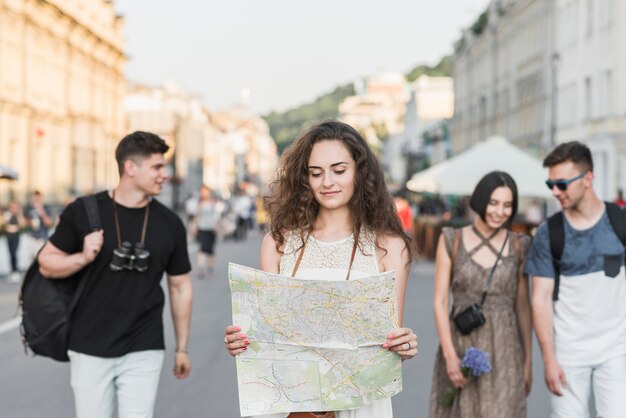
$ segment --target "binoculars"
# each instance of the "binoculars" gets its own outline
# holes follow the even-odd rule
[[[131,270],[135,270],[141,272],[148,270],[148,263],[150,252],[144,248],[141,243],[137,243],[133,246],[130,242],[124,241],[121,246],[114,249],[113,252],[113,257],[110,265],[111,271],[120,271],[124,269]]]

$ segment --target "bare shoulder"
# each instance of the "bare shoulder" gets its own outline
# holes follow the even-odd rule
[[[260,258],[260,264],[261,270],[273,273],[277,273],[279,270],[279,266],[281,254],[276,247],[276,241],[269,232],[264,237],[261,247]]]
[[[406,245],[404,240],[400,237],[395,235],[386,234],[378,237],[378,243],[381,248],[390,252],[400,252],[406,249]]]
[[[387,271],[391,265],[395,268],[405,265],[409,259],[409,251],[404,240],[400,237],[394,235],[387,234],[378,236],[378,246],[383,250],[379,252],[380,261],[385,268]]]

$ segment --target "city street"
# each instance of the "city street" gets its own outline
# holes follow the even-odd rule
[[[189,348],[193,370],[188,380],[178,381],[172,375],[173,336],[168,306],[165,311],[167,352],[158,397],[155,416],[163,418],[196,417],[239,417],[236,376],[234,360],[225,351],[223,341],[223,329],[230,321],[230,298],[226,274],[228,261],[257,267],[261,236],[252,233],[245,243],[219,242],[217,248],[217,268],[212,277],[201,280],[194,277],[194,306],[190,344]],[[33,358],[25,356],[19,340],[19,331],[7,324],[14,312],[18,286],[7,284],[3,279],[0,288],[0,338],[0,405],[2,417],[23,418],[62,418],[73,417],[73,401],[69,381],[69,366],[44,358]],[[414,329],[420,342],[420,351],[417,357],[404,363],[404,391],[393,399],[395,417],[400,418],[427,417],[430,386],[437,341],[432,315],[433,263],[423,261],[413,272],[410,280],[405,307],[405,325]],[[549,416],[549,400],[543,380],[542,364],[538,348],[535,343],[533,364],[534,370],[534,385],[528,404],[528,417],[534,418]]]

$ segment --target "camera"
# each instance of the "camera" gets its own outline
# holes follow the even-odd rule
[[[485,324],[486,320],[482,312],[482,308],[480,304],[474,303],[464,310],[458,314],[453,318],[455,324],[458,330],[464,335],[470,334],[473,330]]]
[[[121,246],[118,247],[113,250],[113,257],[110,264],[111,271],[120,271],[124,269],[131,270],[135,270],[141,272],[148,270],[148,263],[150,252],[144,248],[141,243],[137,243],[133,246],[130,242],[124,241]]]

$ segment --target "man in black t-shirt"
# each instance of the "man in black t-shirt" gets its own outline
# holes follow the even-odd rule
[[[190,266],[184,225],[176,214],[152,198],[160,193],[163,184],[168,178],[163,155],[169,148],[163,139],[151,133],[136,132],[125,137],[115,151],[120,174],[119,184],[112,190],[95,194],[103,229],[94,232],[89,230],[86,211],[83,205],[73,202],[62,213],[58,227],[39,255],[40,273],[51,279],[68,278],[93,263],[90,277],[79,278],[88,281],[74,312],[69,340],[69,354],[71,365],[71,382],[74,393],[77,418],[111,418],[117,404],[119,417],[152,417],[164,352],[163,322],[164,295],[160,283],[166,272],[176,341],[174,375],[179,379],[188,377],[191,366],[187,351],[188,336],[191,313],[192,291],[189,276]]]

